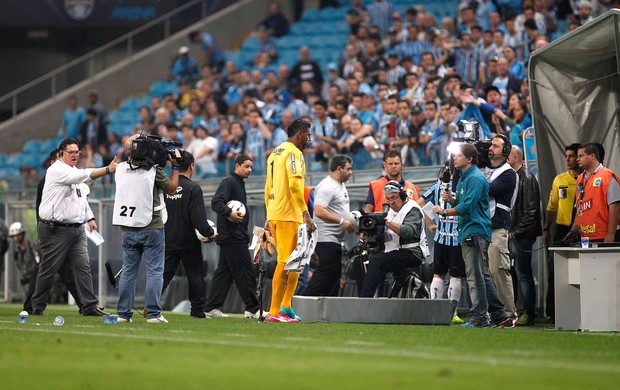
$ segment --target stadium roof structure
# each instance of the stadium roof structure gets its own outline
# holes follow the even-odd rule
[[[566,170],[563,146],[576,142],[600,142],[606,149],[604,165],[616,172],[620,172],[620,37],[620,10],[613,9],[589,23],[534,52],[530,60],[529,69],[531,105],[533,117],[540,183],[543,197],[546,203],[553,178],[559,173]]]

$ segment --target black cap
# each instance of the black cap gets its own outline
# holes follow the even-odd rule
[[[484,91],[486,96],[490,91],[495,91],[500,94],[502,94],[501,93],[498,87],[497,87],[493,85],[489,85],[491,86],[487,86]]]
[[[421,106],[419,105],[414,105],[411,109],[412,116],[413,115],[415,115],[423,113],[423,110]]]

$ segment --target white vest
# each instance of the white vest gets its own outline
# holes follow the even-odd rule
[[[388,210],[387,221],[396,223],[396,224],[401,225],[410,210],[415,207],[419,210],[422,216],[422,220],[420,238],[420,243],[410,243],[401,246],[398,234],[387,228],[385,233],[386,237],[385,242],[385,252],[389,252],[401,249],[408,249],[420,246],[424,259],[430,255],[425,229],[424,213],[423,211],[417,202],[411,200],[407,200],[397,214],[393,209]]]
[[[163,197],[163,193],[159,191],[160,205],[156,210],[153,206],[153,191],[157,169],[153,166],[150,170],[142,169],[131,170],[127,162],[121,162],[117,167],[115,175],[116,187],[116,192],[113,213],[113,225],[117,225],[136,228],[146,227],[151,223],[154,211],[162,210],[162,218],[165,224],[167,217],[165,211],[165,203]]]
[[[518,183],[519,179],[517,174],[516,179],[515,188],[512,195],[510,205],[506,205],[499,203],[497,203],[494,197],[489,196],[489,201],[490,213],[491,219],[495,214],[496,208],[502,209],[510,213],[516,201],[518,193]],[[507,162],[500,167],[496,169],[485,168],[484,174],[489,184],[493,182],[498,177],[503,173],[508,170],[514,170]]]

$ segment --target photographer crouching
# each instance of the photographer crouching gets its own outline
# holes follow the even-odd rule
[[[384,187],[385,202],[389,209],[385,218],[384,248],[382,253],[371,253],[369,257],[368,269],[359,296],[364,297],[373,297],[379,285],[383,283],[386,273],[421,266],[424,256],[429,255],[424,234],[424,222],[422,210],[416,202],[408,199],[405,189],[397,181],[389,181]]]
[[[166,147],[171,142],[142,136],[134,135],[128,139],[124,146],[130,161],[118,164],[115,177],[116,183],[116,192],[113,213],[113,224],[122,227],[123,266],[119,283],[118,322],[132,322],[132,308],[134,304],[137,276],[141,260],[144,258],[147,275],[146,280],[145,303],[147,323],[168,323],[161,313],[160,300],[162,291],[165,247],[164,224],[167,218],[163,194],[174,195],[178,186],[180,155],[176,149],[178,158],[172,158]],[[168,160],[172,165],[171,178],[168,178],[163,169]]]

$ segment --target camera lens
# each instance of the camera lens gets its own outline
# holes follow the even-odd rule
[[[360,220],[360,226],[365,229],[371,229],[376,225],[376,221],[374,219],[370,218],[362,218],[364,219]]]

